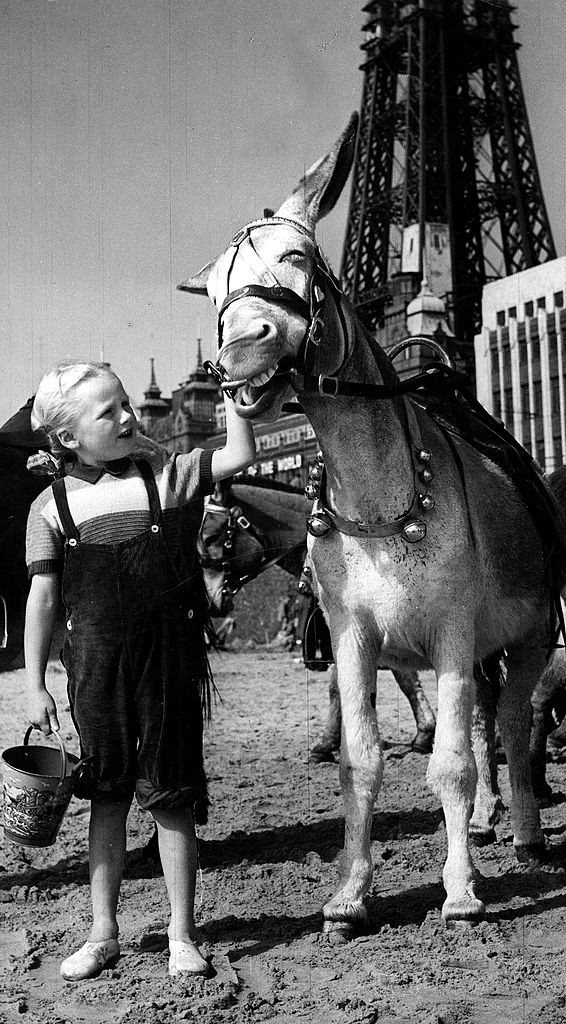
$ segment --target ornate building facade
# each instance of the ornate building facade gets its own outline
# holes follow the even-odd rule
[[[196,366],[194,372],[172,392],[171,398],[167,399],[162,398],[160,389],[156,382],[153,357],[151,361],[151,382],[139,407],[141,428],[143,432],[165,446],[169,451],[186,452],[195,447],[205,447],[208,439],[216,430],[216,407],[219,397],[219,390],[216,384],[203,368],[202,361],[201,342],[198,338],[198,349]]]

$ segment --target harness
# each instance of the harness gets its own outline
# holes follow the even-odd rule
[[[306,495],[315,501],[306,527],[313,536],[323,536],[333,527],[351,536],[382,537],[401,535],[410,543],[420,542],[426,535],[426,522],[422,516],[436,504],[427,487],[434,477],[431,453],[422,444],[416,407],[425,410],[449,445],[460,477],[468,518],[471,524],[463,465],[450,435],[458,435],[500,466],[520,491],[547,549],[549,586],[560,626],[564,629],[556,568],[551,553],[557,551],[566,560],[566,521],[530,455],[500,423],[488,414],[469,390],[467,379],[455,370],[441,347],[428,338],[413,337],[393,349],[380,371],[385,380],[381,384],[343,380],[335,375],[314,375],[313,370],[324,332],[324,307],[328,297],[334,300],[345,338],[343,366],[348,356],[348,331],[343,309],[343,294],[308,228],[294,219],[274,216],[248,224],[235,235],[231,243],[233,250],[226,277],[226,296],[218,311],[218,339],[222,346],[222,318],[227,308],[240,298],[255,297],[293,310],[306,320],[305,332],[291,371],[302,378],[294,384],[296,391],[313,392],[331,400],[341,396],[391,400],[397,403],[400,423],[408,446],[413,472],[413,496],[409,507],[391,521],[379,523],[366,523],[347,519],[330,509],[326,494],[326,473],[321,455],[313,469]],[[314,267],[308,287],[308,300],[291,289],[283,287],[253,246],[252,232],[278,224],[291,225],[314,245]],[[427,366],[413,377],[400,382],[390,360],[405,347],[414,344],[425,344],[435,350],[444,362]],[[230,292],[230,278],[235,261],[245,242],[275,283],[270,286],[250,284]],[[246,381],[229,381],[219,360],[216,365],[209,362],[205,365],[231,397]],[[377,351],[372,347],[374,358],[379,361]]]
[[[286,550],[280,551],[271,558],[267,553],[270,545],[268,539],[261,529],[252,523],[243,513],[242,508],[236,505],[229,508],[210,501],[206,501],[204,508],[204,515],[199,536],[199,554],[203,569],[221,570],[224,578],[218,607],[210,609],[212,614],[224,615],[231,609],[234,596],[248,583],[277,563],[296,547],[303,547],[303,541]],[[220,516],[227,521],[222,546],[222,553],[220,559],[213,559],[204,554],[206,547],[203,540],[204,534],[204,525],[207,515]],[[237,570],[237,556],[234,551],[239,531],[253,538],[260,545],[261,552],[256,566],[253,571],[245,573]]]
[[[239,299],[255,297],[298,313],[307,323],[291,372],[300,373],[301,379],[296,385],[297,391],[318,392],[322,397],[335,398],[342,395],[370,398],[399,400],[399,420],[409,449],[413,479],[413,494],[408,508],[392,520],[376,524],[351,520],[331,510],[326,497],[326,474],[322,463],[320,481],[311,481],[311,493],[306,496],[316,499],[306,527],[314,536],[321,536],[333,526],[341,532],[356,536],[386,537],[401,534],[410,543],[416,543],[426,537],[426,524],[421,515],[433,509],[435,502],[427,487],[434,475],[430,464],[432,455],[423,445],[417,416],[410,403],[404,401],[402,396],[414,391],[416,386],[442,386],[444,379],[438,372],[451,367],[433,365],[417,378],[404,382],[399,381],[390,362],[389,366],[392,383],[377,384],[341,380],[336,376],[312,374],[324,333],[324,311],[328,296],[334,301],[344,340],[344,363],[348,356],[348,328],[343,306],[343,293],[308,228],[300,222],[289,218],[275,216],[247,224],[233,238],[227,250],[230,255],[226,277],[226,295],[218,311],[218,342],[220,350],[223,343],[223,317],[227,308]],[[314,245],[313,269],[308,286],[308,300],[294,291],[281,285],[271,268],[261,259],[253,243],[252,232],[279,224],[290,225]],[[245,244],[261,264],[261,273],[267,272],[274,282],[271,286],[252,284],[230,291],[230,280],[236,259]],[[206,360],[204,366],[231,398],[247,380],[228,380],[219,358],[216,364]],[[412,338],[410,344],[429,344],[429,338]],[[434,341],[429,346],[440,351],[448,364],[448,357]],[[283,369],[278,375],[289,374],[289,369]]]

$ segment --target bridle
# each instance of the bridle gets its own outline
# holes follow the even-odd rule
[[[222,572],[223,579],[220,602],[216,610],[220,614],[226,614],[232,606],[232,599],[243,587],[272,566],[276,564],[296,547],[304,546],[304,542],[290,546],[289,550],[280,551],[274,556],[269,555],[269,541],[263,531],[244,514],[241,507],[237,505],[229,507],[220,505],[213,501],[206,501],[200,532],[200,538],[204,538],[204,527],[207,515],[219,516],[225,520],[225,528],[222,543],[222,552],[220,558],[211,558],[203,540],[199,545],[199,554],[202,568]],[[260,551],[255,569],[246,573],[237,570],[237,555],[235,547],[239,533],[251,537],[259,545]]]
[[[285,308],[297,313],[306,321],[305,332],[292,367],[275,375],[285,375],[297,370],[308,377],[312,374],[319,346],[324,334],[324,307],[328,293],[334,297],[344,339],[348,337],[347,325],[341,303],[343,296],[340,286],[325,260],[309,229],[299,221],[290,218],[275,216],[252,222],[240,229],[232,239],[227,251],[233,249],[226,275],[226,296],[218,309],[217,330],[219,351],[223,344],[223,317],[227,309],[235,302],[243,298],[259,298],[271,304]],[[306,237],[314,246],[312,271],[307,288],[307,298],[290,288],[281,285],[272,269],[263,261],[253,243],[252,235],[254,231],[280,224],[292,227]],[[244,243],[248,245],[256,260],[261,262],[263,272],[267,271],[273,280],[273,285],[250,284],[230,291],[230,280],[235,262]],[[247,382],[229,380],[219,358],[215,364],[208,360],[203,364],[208,373],[215,377],[221,387],[233,398],[238,388]]]
[[[421,390],[437,390],[448,384],[452,389],[456,379],[463,381],[463,377],[455,372],[448,357],[437,343],[430,345],[442,353],[444,364],[434,364],[425,368],[424,373],[400,382],[390,362],[392,383],[377,384],[339,379],[337,375],[348,358],[348,329],[343,308],[343,293],[308,228],[300,222],[286,217],[274,216],[249,223],[234,236],[227,250],[233,249],[226,274],[226,295],[218,311],[218,344],[220,350],[223,343],[223,315],[233,303],[244,298],[259,298],[271,304],[296,311],[306,322],[305,332],[291,368],[281,369],[276,375],[300,374],[300,381],[295,384],[296,391],[316,392],[323,397],[336,398],[341,394],[367,398],[400,400],[403,395]],[[362,523],[342,517],[329,509],[326,499],[326,475],[323,463],[319,463],[317,475],[311,478],[306,495],[316,500],[307,527],[311,535],[322,536],[334,526],[341,532],[356,536],[386,537],[400,534],[412,544],[426,537],[426,525],[421,515],[432,509],[435,503],[428,490],[428,483],[434,478],[430,464],[431,453],[423,446],[417,416],[411,404],[401,401],[399,411],[401,426],[408,444],[414,485],[410,506],[402,514],[390,521],[377,524]],[[308,286],[308,299],[289,288],[282,286],[271,268],[260,258],[252,238],[253,232],[280,224],[291,226],[309,239],[314,248],[313,267]],[[344,356],[333,376],[312,373],[324,334],[324,308],[328,294],[333,298],[338,313],[344,342]],[[255,262],[260,261],[262,273],[268,272],[273,280],[273,285],[250,284],[230,291],[230,280],[235,262],[244,244],[249,246]],[[247,380],[229,380],[219,358],[215,365],[209,360],[203,365],[230,397],[234,398],[238,388],[246,384]],[[429,338],[412,338],[406,344],[429,344]]]

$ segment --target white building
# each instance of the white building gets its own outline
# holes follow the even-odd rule
[[[489,412],[502,420],[507,428],[537,460],[548,473],[566,462],[566,405],[564,379],[566,363],[566,256],[557,259],[490,283],[484,287],[482,303],[482,331],[475,339],[475,350],[477,397]]]

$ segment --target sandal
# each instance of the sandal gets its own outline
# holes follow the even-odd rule
[[[102,942],[94,942],[88,941],[78,950],[62,962],[60,969],[60,973],[64,980],[71,981],[84,980],[97,977],[105,967],[112,966],[117,962],[120,954],[119,942],[115,939],[109,939]]]
[[[210,970],[210,966],[207,960],[203,958],[196,944],[191,941],[173,940],[169,939],[169,975],[172,977],[182,974],[186,974],[198,976],[206,976]]]

